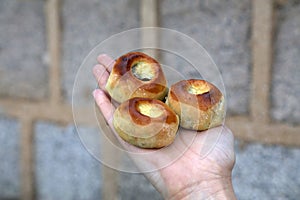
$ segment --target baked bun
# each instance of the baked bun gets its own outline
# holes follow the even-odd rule
[[[155,99],[143,98],[136,97],[128,100],[124,102],[118,107],[114,113],[113,120],[113,124],[116,131],[122,139],[133,145],[143,148],[160,148],[166,146],[170,144],[174,141],[178,127],[179,123],[179,119],[175,112],[168,107],[167,105],[160,101]]]
[[[225,105],[224,98],[222,94],[218,88],[212,84],[204,80],[189,79],[191,80],[183,80],[178,82],[171,86],[166,103],[170,106],[180,118],[180,125],[184,128],[195,130],[205,130],[222,124],[225,116]]]
[[[117,59],[109,77],[106,85],[106,89],[112,98],[118,102],[121,103],[131,98],[136,97],[142,97],[147,98],[158,99],[163,100],[167,93],[166,79],[159,63],[154,59],[143,53],[139,52],[131,52],[124,55]]]

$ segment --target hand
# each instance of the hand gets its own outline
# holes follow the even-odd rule
[[[163,168],[159,169],[155,172],[145,173],[145,175],[161,194],[167,199],[231,199],[235,199],[231,179],[231,173],[234,165],[235,159],[233,144],[233,135],[229,129],[224,126],[222,126],[198,133],[180,128],[177,136],[173,144],[166,148],[166,151],[157,151],[156,157],[146,157],[141,160],[135,160],[138,168],[142,169],[146,166],[160,166],[161,162],[168,159],[180,151],[184,152],[179,158],[170,164]],[[108,124],[115,134],[122,146],[129,151],[138,152],[150,152],[156,150],[138,148],[122,140],[114,130],[112,122],[115,107],[111,102],[109,97],[105,90],[105,86],[111,70],[115,62],[108,56],[104,54],[97,57],[98,63],[93,69],[93,73],[98,83],[100,89],[96,89],[93,93],[96,102]],[[192,143],[187,145],[190,140]]]

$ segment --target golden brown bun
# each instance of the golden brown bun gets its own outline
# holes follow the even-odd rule
[[[187,80],[180,81],[171,86],[166,103],[171,107],[180,118],[180,126],[188,129],[197,130],[204,130],[221,125],[224,119],[225,115],[224,97],[223,96],[219,89],[212,84],[206,81],[202,80],[191,79]]]
[[[140,98],[136,97],[128,100],[124,102],[118,107],[114,113],[113,120],[113,124],[116,131],[122,139],[133,145],[143,148],[160,148],[168,145],[172,143],[176,137],[176,133],[178,129],[179,121],[178,117],[173,110],[170,109],[167,105],[160,101],[155,99],[144,98]]]
[[[139,52],[131,52],[124,55],[117,59],[115,64],[112,70],[106,85],[106,89],[112,98],[118,102],[121,103],[131,98],[136,97],[140,97],[158,99],[162,100],[166,96],[167,92],[166,81],[164,74],[159,63],[154,59],[143,53]]]

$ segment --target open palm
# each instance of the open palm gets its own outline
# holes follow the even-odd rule
[[[121,144],[124,148],[132,152],[147,153],[155,152],[154,156],[145,156],[141,158],[133,158],[138,168],[146,172],[150,165],[152,169],[158,170],[144,174],[165,198],[176,199],[181,199],[185,197],[199,199],[203,199],[213,196],[218,197],[219,194],[221,198],[235,199],[234,195],[232,191],[231,178],[231,173],[235,160],[233,144],[233,136],[230,130],[224,126],[219,127],[200,132],[192,131],[180,128],[174,143],[160,151],[155,150],[138,148],[122,140],[114,130],[112,123],[113,115],[115,108],[105,90],[105,86],[111,70],[115,61],[107,55],[103,54],[97,57],[98,63],[93,69],[93,73],[98,83],[100,89],[96,89],[93,94],[96,102],[107,122]]]

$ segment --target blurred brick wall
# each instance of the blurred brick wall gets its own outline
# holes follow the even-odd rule
[[[222,73],[228,96],[228,115],[247,115],[249,111],[249,103],[251,75],[251,47],[250,43],[251,15],[251,0],[230,0],[226,1],[206,0],[174,0],[162,0],[160,4],[160,26],[180,31],[190,36],[202,44],[212,56]],[[21,102],[44,102],[49,98],[49,53],[47,49],[47,35],[44,9],[46,1],[40,0],[0,0],[0,100]],[[101,164],[91,157],[79,141],[72,120],[66,125],[59,122],[37,120],[33,122],[34,140],[34,156],[36,191],[36,199],[101,199],[103,183],[101,171]],[[61,72],[61,88],[64,104],[71,104],[72,87],[77,69],[85,57],[94,46],[111,35],[132,28],[139,27],[139,0],[106,0],[63,0],[61,4],[62,40],[60,44],[62,49]],[[266,145],[258,143],[247,144],[242,141],[236,141],[237,160],[233,176],[234,187],[239,199],[297,199],[300,195],[299,191],[300,185],[300,152],[299,148],[276,145]],[[300,109],[297,102],[300,97],[300,56],[300,2],[294,0],[277,7],[278,17],[274,45],[274,59],[270,100],[272,120],[292,125],[300,123]],[[0,104],[0,153],[2,161],[0,167],[0,199],[21,199],[20,137],[22,130],[20,118],[8,114],[5,107]],[[119,194],[124,199],[142,199],[146,196],[152,199],[162,198],[142,175],[134,174],[120,173]],[[95,87],[95,80],[89,80],[85,87]],[[89,131],[95,131],[93,127],[81,127]],[[82,93],[85,93],[86,88],[82,88]]]

